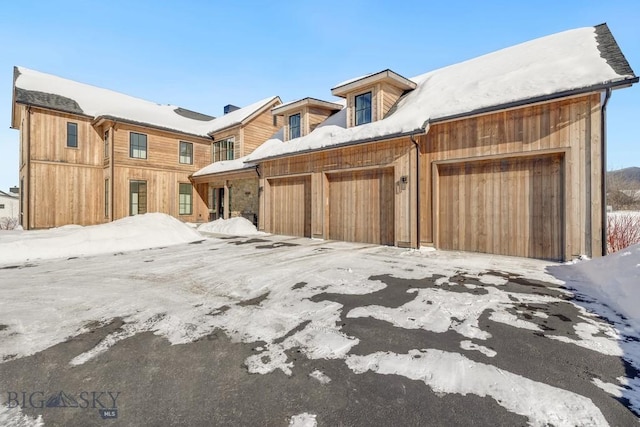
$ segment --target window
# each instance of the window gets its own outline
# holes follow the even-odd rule
[[[105,218],[109,218],[109,179],[105,179],[104,186],[104,216]]]
[[[215,162],[225,160],[234,160],[234,137],[219,140],[212,144],[212,162]]]
[[[132,180],[130,183],[130,215],[143,214],[147,212],[147,182],[145,181]]]
[[[297,138],[301,136],[300,132],[301,128],[300,114],[297,114],[289,116],[289,139],[292,139]]]
[[[130,158],[136,158],[147,159],[147,135],[133,132],[130,132]]]
[[[368,92],[363,94],[355,96],[355,126],[368,123],[372,122],[371,97],[371,92]]]
[[[181,141],[180,143],[179,162],[183,164],[193,164],[193,144],[188,142]]]
[[[67,122],[67,147],[76,148],[78,147],[78,128],[77,123]]]
[[[188,183],[179,183],[179,215],[192,215],[192,185]]]
[[[107,158],[109,157],[109,130],[106,130],[104,133],[104,157]]]
[[[0,209],[5,209],[5,204],[0,204]]]

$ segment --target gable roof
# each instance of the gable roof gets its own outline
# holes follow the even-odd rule
[[[606,25],[602,24],[595,27],[588,27],[571,30],[540,38],[410,78],[417,85],[416,89],[403,96],[384,119],[357,127],[347,128],[345,122],[320,125],[311,133],[296,140],[295,144],[276,139],[268,140],[247,157],[250,162],[333,147],[393,138],[426,132],[431,123],[524,105],[562,97],[626,86],[639,82]],[[333,117],[328,119],[336,122],[337,118]],[[339,85],[351,84],[352,80]]]
[[[3,192],[5,191],[0,190],[0,196],[3,196],[18,200],[17,199],[20,197],[16,194],[10,193]]]
[[[256,114],[271,107],[274,103],[281,103],[279,96],[273,96],[256,102],[248,106],[235,110],[216,119],[211,124],[211,130],[208,132],[210,135],[228,128],[245,123]]]
[[[243,122],[258,110],[271,105],[272,101],[280,98],[274,96],[262,100],[218,118],[171,105],[163,105],[117,92],[81,83],[22,67],[14,67],[14,102],[46,108],[96,118],[114,119],[197,136],[206,137],[212,132]]]

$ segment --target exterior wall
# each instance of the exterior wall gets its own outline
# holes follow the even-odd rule
[[[416,234],[411,231],[415,229],[415,212],[416,182],[414,170],[415,147],[408,138],[363,145],[267,161],[261,164],[261,187],[259,228],[270,233],[272,204],[269,185],[274,178],[302,176],[311,176],[311,233],[312,237],[329,239],[329,175],[342,171],[363,171],[372,169],[393,168],[394,185],[393,210],[395,219],[394,244],[401,246],[415,246],[417,240]],[[407,183],[401,184],[402,177],[407,177]],[[290,209],[297,209],[294,205]]]
[[[0,218],[8,217],[11,218],[19,218],[19,201],[17,197],[12,197],[0,195],[0,205],[3,205],[3,207],[0,207]]]
[[[70,224],[93,225],[129,216],[129,181],[134,178],[148,181],[148,212],[163,212],[185,221],[195,222],[208,220],[206,204],[196,189],[192,191],[193,215],[179,215],[178,202],[178,183],[190,183],[189,175],[210,163],[210,140],[138,126],[111,122],[95,127],[91,124],[93,118],[60,113],[43,109],[18,105],[21,148],[20,161],[21,201],[23,213],[23,227],[28,228],[47,228]],[[129,135],[130,131],[147,134],[147,159],[134,159],[129,157]],[[193,142],[193,164],[179,164],[179,141]],[[78,148],[66,147],[66,122],[78,123]],[[104,130],[109,130],[109,150],[105,153]],[[105,206],[105,182],[108,178],[108,206]]]
[[[258,191],[259,184],[257,176],[254,178],[239,179],[231,182],[230,218],[231,217],[243,216],[253,221],[253,215],[257,216],[259,212],[258,195]]]
[[[274,119],[269,108],[245,125],[243,131],[243,150],[240,156],[245,156],[252,153],[254,150],[264,142],[269,139],[279,130],[280,126],[274,126]]]
[[[90,118],[44,110],[32,107],[29,112],[25,112],[21,126],[22,155],[25,159],[25,163],[21,168],[20,175],[24,200],[23,209],[23,227],[28,228],[43,228],[54,227],[73,223],[87,225],[97,224],[103,222],[100,197],[88,190],[93,189],[101,195],[100,186],[102,179],[102,145],[101,138],[92,127]],[[78,148],[70,148],[66,146],[66,130],[67,122],[78,123]]]
[[[438,218],[437,208],[433,204],[437,173],[433,166],[440,162],[447,162],[475,160],[508,159],[518,156],[536,157],[550,155],[556,155],[563,158],[565,237],[564,258],[571,258],[582,254],[601,256],[601,228],[602,224],[601,207],[601,173],[602,167],[600,131],[600,93],[586,96],[432,125],[427,135],[420,137],[420,228],[420,244],[432,245],[436,243],[435,234]]]
[[[131,180],[140,180],[147,181],[147,212],[162,212],[187,222],[204,222],[208,220],[206,202],[194,188],[192,192],[192,215],[179,215],[179,183],[191,183],[188,176],[210,163],[211,142],[207,139],[161,131],[149,128],[121,123],[117,123],[111,130],[112,152],[113,166],[110,168],[111,172],[105,171],[102,177],[100,194],[104,199],[104,179],[110,178],[112,191],[112,205],[113,219],[119,219],[130,215],[130,191],[129,184]],[[147,159],[129,158],[129,136],[131,132],[147,134]],[[193,164],[180,164],[179,159],[179,147],[181,141],[193,143]]]

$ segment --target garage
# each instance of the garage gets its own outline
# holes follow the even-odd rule
[[[556,260],[563,260],[564,250],[564,159],[562,153],[537,157],[522,157],[494,160],[438,164],[434,176],[437,187],[436,227],[438,247],[442,249],[468,251]]]
[[[394,173],[393,168],[352,171],[347,173],[327,174],[329,185],[329,239],[387,245],[394,245]]]
[[[296,177],[276,179],[269,179],[271,212],[270,213],[271,223],[270,232],[276,234],[307,237],[311,237],[311,180],[309,175]]]

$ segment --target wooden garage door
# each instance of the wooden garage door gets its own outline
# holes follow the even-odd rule
[[[394,244],[394,180],[393,169],[381,169],[328,175],[329,183],[329,238],[337,240],[392,245]]]
[[[563,259],[564,230],[563,158],[560,154],[541,157],[446,164],[438,165],[438,213],[437,218],[438,246],[443,249],[460,250],[558,260]]]
[[[301,177],[288,178],[269,180],[270,185],[271,223],[270,232],[276,234],[311,237],[311,183],[309,175]]]

